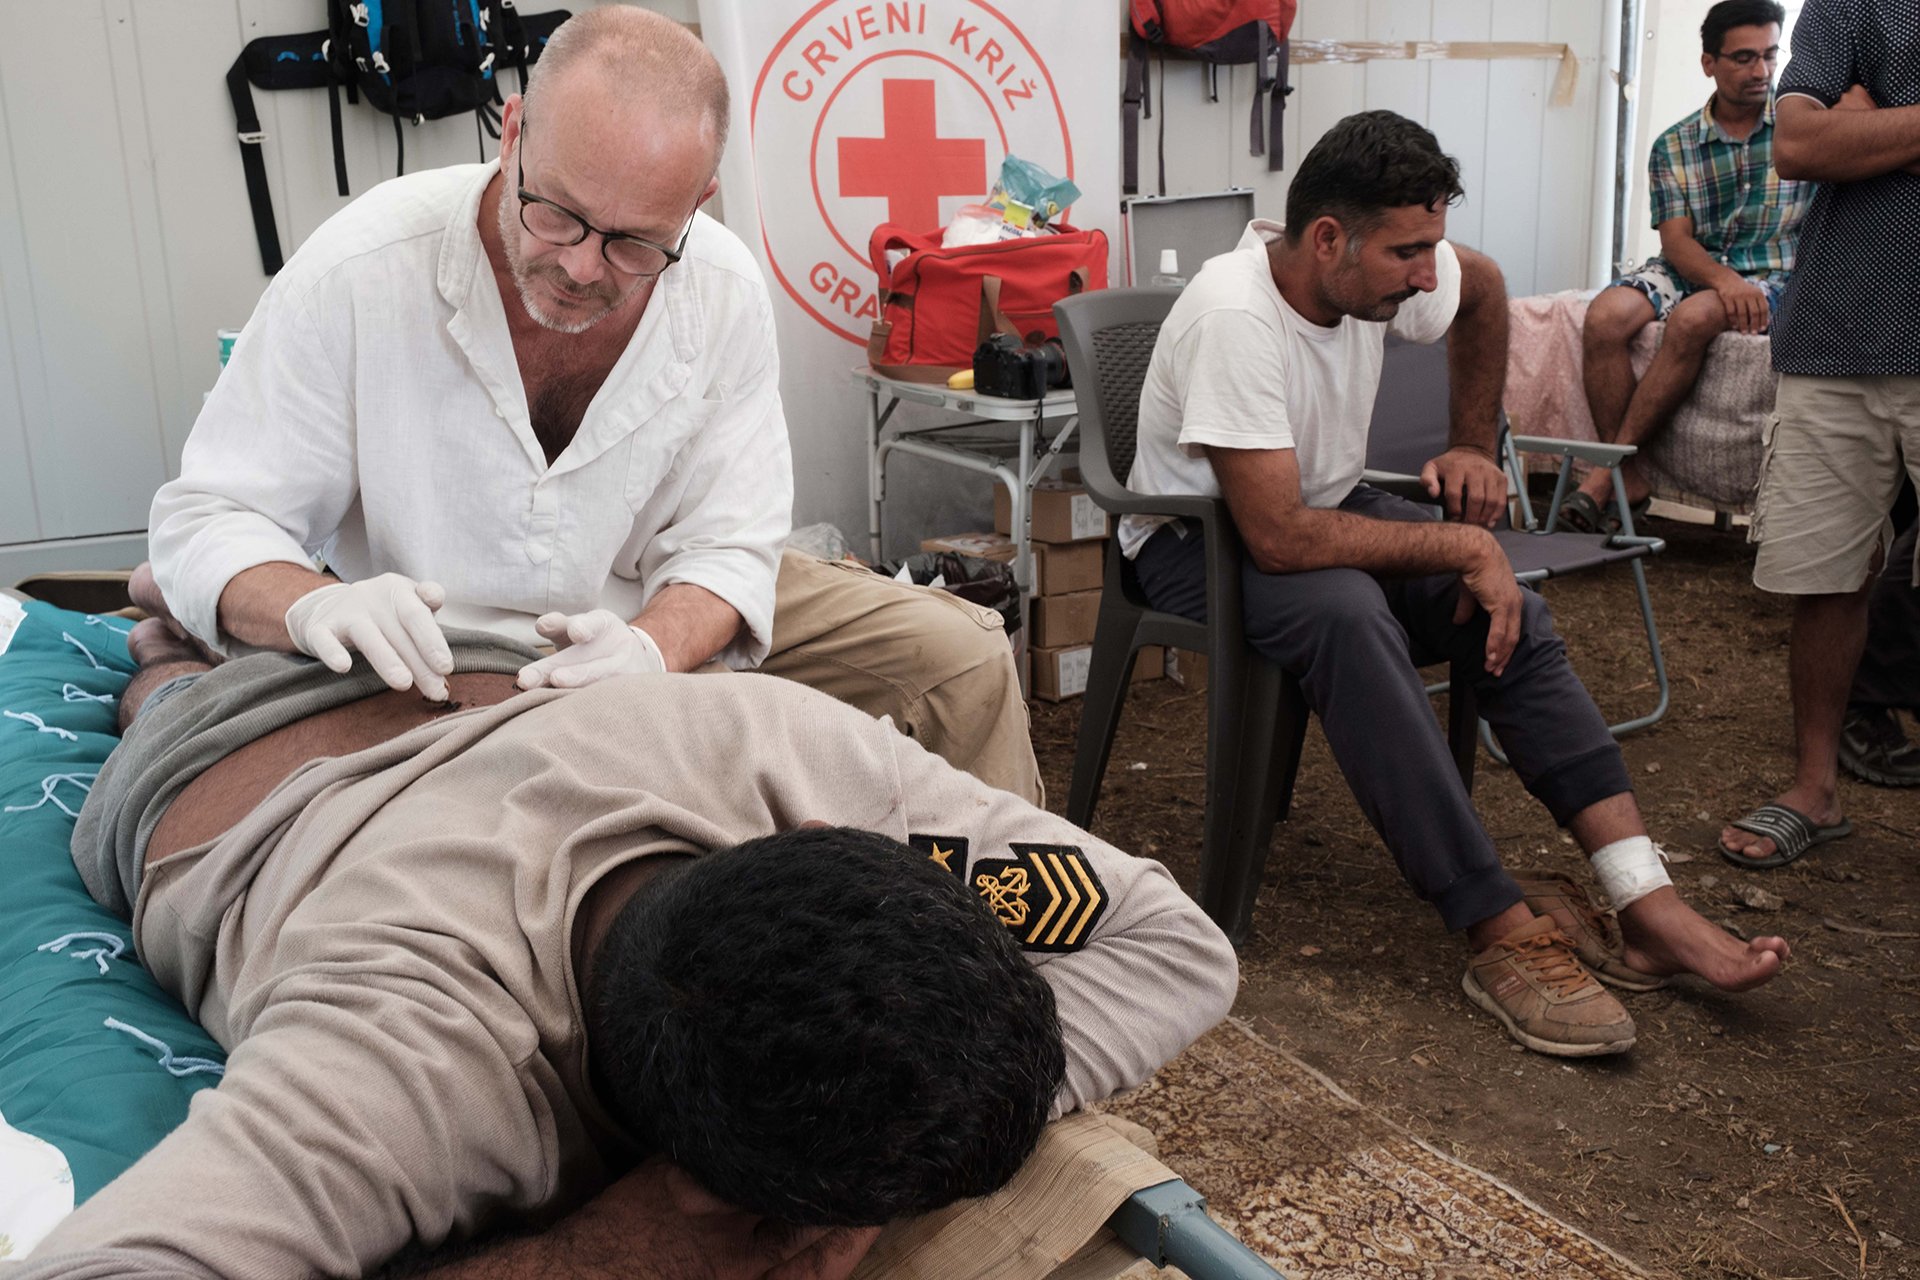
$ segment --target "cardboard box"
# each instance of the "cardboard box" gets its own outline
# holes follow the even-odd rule
[[[1031,600],[1029,627],[1033,646],[1059,648],[1091,643],[1094,638],[1102,592],[1097,589],[1060,595],[1038,596]]]
[[[1057,595],[1097,589],[1102,585],[1105,542],[1088,541],[1079,543],[1055,545],[1033,544],[1034,581],[1033,590],[1035,595]],[[1011,564],[1015,546],[1009,535],[995,532],[975,532],[925,539],[920,545],[921,551],[950,551]]]
[[[1034,648],[1030,650],[1032,696],[1047,701],[1057,702],[1084,695],[1087,686],[1091,660],[1091,644],[1065,648]],[[1138,683],[1160,678],[1164,673],[1163,648],[1148,645],[1136,654],[1132,683]]]
[[[1189,693],[1202,693],[1208,688],[1208,657],[1203,653],[1176,648],[1167,648],[1165,660],[1166,677]]]
[[[1081,486],[1060,479],[1048,478],[1037,482],[1030,492],[1030,529],[1033,540],[1053,544],[1063,544],[1107,537],[1110,531],[1109,517]],[[1003,486],[995,485],[994,528],[1001,533],[1012,534],[1012,498]]]
[[[1043,596],[1063,595],[1100,589],[1103,583],[1106,543],[1103,539],[1064,544],[1033,544],[1035,563],[1035,594]]]

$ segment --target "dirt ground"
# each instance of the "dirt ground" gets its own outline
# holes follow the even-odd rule
[[[1618,1058],[1568,1063],[1523,1051],[1460,993],[1463,947],[1406,888],[1336,771],[1317,728],[1310,730],[1291,821],[1277,830],[1253,931],[1243,951],[1239,1014],[1268,1019],[1286,1046],[1430,1143],[1491,1174],[1655,1272],[1689,1277],[1920,1277],[1920,795],[1844,782],[1843,799],[1857,833],[1783,870],[1758,873],[1731,868],[1712,851],[1720,823],[1780,791],[1791,776],[1786,607],[1750,586],[1750,551],[1740,534],[1660,519],[1651,530],[1670,541],[1649,575],[1675,693],[1668,718],[1622,743],[1651,832],[1677,857],[1670,874],[1686,899],[1739,935],[1785,934],[1795,954],[1769,988],[1729,997],[1691,980],[1626,999],[1640,1029],[1637,1048]],[[1204,756],[1204,698],[1162,681],[1134,687],[1093,829],[1119,846],[1164,860],[1190,890],[1196,885]],[[1548,585],[1547,594],[1579,671],[1612,721],[1652,704],[1652,679],[1630,585],[1623,573]],[[1508,865],[1575,869],[1587,880],[1583,857],[1506,770],[1481,757],[1475,800]],[[1033,730],[1054,808],[1064,804],[1080,705],[1036,703]],[[1755,884],[1785,900],[1771,911],[1737,904],[1732,891]]]

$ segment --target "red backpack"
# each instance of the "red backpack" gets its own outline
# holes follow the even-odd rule
[[[1281,124],[1285,97],[1289,95],[1287,34],[1296,12],[1297,0],[1130,0],[1131,35],[1126,86],[1123,96],[1123,193],[1134,194],[1138,191],[1138,123],[1143,106],[1149,119],[1153,113],[1147,70],[1148,49],[1161,55],[1163,93],[1166,56],[1202,61],[1207,67],[1209,101],[1218,101],[1217,66],[1255,64],[1257,78],[1250,123],[1250,154],[1267,154],[1269,172],[1283,168]],[[1165,112],[1160,124],[1159,194],[1165,194]],[[1263,134],[1262,99],[1267,99],[1269,115]]]

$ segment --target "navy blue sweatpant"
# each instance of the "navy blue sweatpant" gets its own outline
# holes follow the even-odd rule
[[[1480,707],[1525,785],[1562,825],[1594,803],[1632,790],[1626,766],[1598,710],[1572,670],[1543,599],[1527,590],[1520,639],[1505,671],[1498,678],[1483,671],[1488,616],[1480,610],[1465,624],[1452,623],[1459,584],[1455,574],[1392,578],[1347,568],[1272,575],[1245,563],[1242,584],[1247,641],[1298,679],[1356,799],[1418,895],[1437,906],[1448,928],[1458,930],[1498,914],[1522,898],[1472,807],[1416,667],[1460,657],[1481,674],[1473,687]],[[1197,525],[1172,525],[1155,532],[1134,560],[1140,582],[1154,608],[1205,621],[1204,545]],[[1428,509],[1363,484],[1341,504],[1341,510],[1371,519],[1432,520]]]

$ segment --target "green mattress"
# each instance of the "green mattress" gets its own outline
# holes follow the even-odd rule
[[[138,963],[129,924],[92,902],[71,861],[68,848],[74,820],[94,776],[114,745],[117,700],[134,670],[125,645],[130,622],[31,604],[0,660],[0,1258],[22,1256],[63,1215],[107,1183],[183,1120],[194,1092],[218,1083],[223,1052]]]

